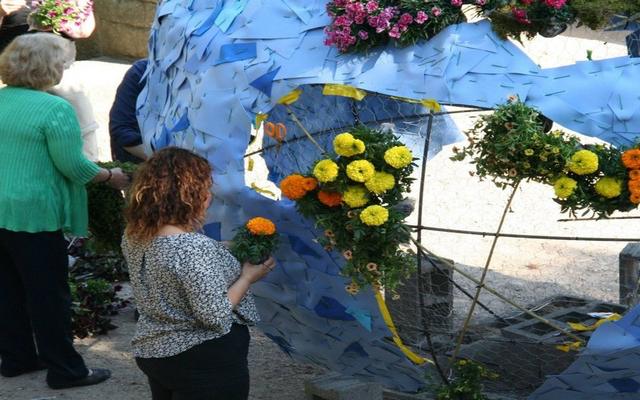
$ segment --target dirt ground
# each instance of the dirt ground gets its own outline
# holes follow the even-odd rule
[[[618,255],[627,242],[532,240],[501,238],[498,243],[487,280],[488,284],[519,303],[525,305],[556,294],[568,294],[614,301],[618,299]],[[104,385],[61,391],[48,390],[42,372],[11,379],[0,378],[0,400],[140,400],[150,398],[144,376],[136,367],[129,352],[129,341],[134,331],[133,312],[129,308],[113,321],[120,327],[106,336],[78,341],[77,345],[90,366],[111,368],[114,377]],[[469,176],[470,164],[450,162],[451,145],[428,163],[424,207],[426,217],[422,225],[491,232],[495,230],[509,193]],[[565,215],[560,214],[558,205],[552,201],[552,189],[538,184],[523,184],[516,195],[502,232],[510,233],[575,237],[626,238],[640,236],[640,219],[597,221],[559,222]],[[250,358],[252,381],[251,400],[296,400],[304,398],[303,387],[304,380],[324,373],[318,368],[295,363],[257,330],[253,330]],[[536,41],[527,44],[528,51],[544,67],[569,64],[586,58],[586,50],[592,50],[595,59],[624,55],[626,50],[621,44],[623,35],[615,33],[592,40],[575,38],[590,36],[583,31],[570,31],[571,36]],[[92,60],[76,63],[77,72],[83,76],[101,127],[99,133],[100,155],[103,160],[109,159],[107,127],[108,113],[116,87],[129,65],[108,60]],[[491,242],[491,237],[464,235],[425,231],[423,241],[432,251],[455,261],[466,271],[478,277],[485,262]],[[511,308],[487,293],[480,298],[490,308],[502,314],[511,313]],[[458,295],[456,299],[457,315],[461,316],[467,301]],[[471,119],[461,116],[454,119],[461,129],[471,125]],[[473,290],[475,285],[457,278],[467,289]],[[479,310],[476,318],[487,316]]]

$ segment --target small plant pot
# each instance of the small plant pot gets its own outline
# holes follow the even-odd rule
[[[540,35],[547,38],[552,38],[557,36],[563,33],[568,27],[566,23],[549,22],[551,23],[547,25],[542,29],[539,32]]]

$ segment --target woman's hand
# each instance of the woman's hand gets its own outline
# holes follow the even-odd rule
[[[120,190],[124,190],[130,183],[130,179],[128,175],[121,170],[121,168],[112,168],[111,171],[111,177],[106,183],[110,186],[116,189]]]
[[[261,279],[269,273],[276,265],[275,259],[271,257],[261,264],[256,265],[246,262],[242,267],[241,278],[246,279],[250,283],[254,283]]]

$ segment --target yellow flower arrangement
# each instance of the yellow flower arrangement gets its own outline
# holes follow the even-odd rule
[[[383,224],[388,220],[389,216],[389,211],[385,208],[381,206],[377,205],[373,205],[364,209],[360,215],[360,220],[365,224],[369,226],[379,226]]]
[[[337,154],[344,157],[349,157],[360,154],[364,153],[366,149],[365,143],[359,139],[355,139],[352,134],[346,132],[336,136],[333,142],[334,149]]]
[[[329,159],[325,159],[318,162],[315,166],[313,170],[313,174],[319,182],[326,183],[334,181],[338,176],[339,167],[335,162]]]
[[[577,181],[569,177],[563,176],[555,181],[554,185],[553,185],[555,193],[558,198],[567,198],[571,196],[574,192],[577,186]]]
[[[352,180],[356,182],[365,182],[371,179],[374,175],[376,171],[374,165],[370,162],[366,160],[357,160],[348,164],[346,168],[346,173],[348,177]]]
[[[354,208],[361,207],[367,204],[369,200],[368,195],[368,191],[362,186],[349,186],[343,194],[343,200],[349,207]]]
[[[606,198],[614,198],[619,196],[622,192],[622,182],[618,179],[611,177],[601,177],[596,183],[594,187],[596,192],[602,196]]]
[[[393,175],[385,172],[375,172],[374,176],[369,180],[365,182],[365,185],[368,190],[375,194],[381,194],[391,189],[395,186],[395,179]]]
[[[394,146],[387,150],[384,155],[384,159],[386,163],[396,169],[400,169],[405,167],[409,165],[413,160],[413,155],[410,149],[405,146]]]
[[[308,179],[298,174],[292,174],[283,179],[280,184],[280,188],[283,195],[288,198],[292,200],[298,200],[305,196],[307,192],[305,188],[305,179]]]
[[[594,152],[587,150],[580,150],[574,153],[568,163],[568,167],[570,171],[578,175],[585,175],[593,173],[597,171],[599,166],[599,162],[598,157]]]

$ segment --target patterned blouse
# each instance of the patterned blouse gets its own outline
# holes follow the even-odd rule
[[[228,333],[233,323],[251,325],[260,320],[250,291],[234,309],[227,296],[227,289],[240,277],[241,265],[222,244],[198,233],[185,233],[168,236],[157,236],[148,243],[140,244],[123,238],[122,250],[129,267],[133,292],[140,317],[132,343],[134,356],[141,358],[161,358],[176,355],[208,340],[220,337]]]

